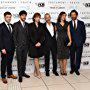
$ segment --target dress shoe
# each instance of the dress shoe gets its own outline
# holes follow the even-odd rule
[[[14,75],[9,75],[8,78],[16,79],[18,78]]]
[[[22,81],[22,77],[19,77],[18,81],[21,83]]]
[[[52,73],[56,75],[54,76],[58,76],[60,75],[56,72],[54,72]]]
[[[79,71],[75,71],[76,75],[80,75],[80,72]]]
[[[21,76],[28,78],[30,78],[30,76],[25,73]]]
[[[6,84],[7,84],[7,79],[6,78],[2,78],[2,82]]]
[[[46,72],[46,76],[50,76],[49,72]]]
[[[71,69],[70,74],[72,74],[76,71],[72,70]]]

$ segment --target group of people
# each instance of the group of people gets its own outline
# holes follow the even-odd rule
[[[17,79],[17,76],[13,75],[12,68],[12,63],[15,50],[16,49],[17,64],[18,72],[18,81],[22,83],[23,77],[30,78],[30,76],[25,73],[27,57],[27,55],[32,58],[33,58],[34,62],[34,76],[38,78],[41,78],[41,74],[39,68],[40,70],[39,63],[39,58],[43,56],[45,57],[45,72],[46,76],[50,76],[50,68],[49,70],[50,64],[50,52],[52,55],[52,59],[53,69],[52,71],[55,76],[59,76],[58,72],[57,71],[57,60],[59,61],[60,67],[60,74],[66,76],[67,74],[66,68],[67,64],[67,60],[70,56],[70,60],[71,68],[70,74],[76,73],[76,75],[80,75],[79,69],[80,69],[81,58],[83,49],[83,44],[85,43],[86,37],[86,32],[84,22],[77,19],[78,15],[78,13],[75,9],[70,12],[70,16],[72,20],[70,22],[66,21],[66,13],[61,11],[57,19],[57,22],[55,23],[51,21],[51,17],[49,13],[46,13],[44,17],[45,21],[45,23],[41,23],[40,21],[41,17],[40,13],[35,13],[32,18],[33,22],[29,24],[24,20],[26,20],[27,12],[23,10],[19,12],[19,16],[20,20],[12,25],[10,22],[11,20],[12,14],[9,12],[5,12],[4,15],[4,22],[0,24],[0,42],[1,60],[1,76],[3,83],[7,84],[6,73],[7,71],[7,76],[8,78]]]

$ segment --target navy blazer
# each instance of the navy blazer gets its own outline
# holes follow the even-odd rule
[[[0,24],[0,50],[5,49],[8,51],[14,51],[15,48],[14,43],[13,37],[12,33],[8,30],[8,28],[4,22]],[[13,26],[11,24],[12,28],[13,30]]]
[[[72,46],[74,41],[75,42],[77,46],[78,47],[83,46],[84,42],[85,44],[86,36],[86,32],[85,25],[83,21],[78,20],[77,25],[77,30],[74,30],[74,28],[71,20],[70,23],[70,28],[72,40]]]

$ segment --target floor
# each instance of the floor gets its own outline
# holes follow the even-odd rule
[[[74,75],[76,74],[70,75],[69,72],[67,76],[60,76],[62,75],[55,77],[57,76],[54,76],[51,72],[50,77],[46,77],[44,73],[42,73],[42,77],[43,78],[39,79],[33,76],[33,74],[30,74],[31,77],[28,79],[24,78],[22,83],[19,83],[18,80],[8,79],[8,84],[5,85],[5,83],[4,85],[0,79],[0,90],[90,90],[90,70],[81,70],[80,73],[81,71],[81,75],[79,76]]]

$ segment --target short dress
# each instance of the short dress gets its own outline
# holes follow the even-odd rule
[[[57,30],[57,58],[60,60],[64,59],[68,59],[69,57],[69,47],[67,45],[69,41],[67,33],[67,28],[69,24],[66,20],[64,26],[63,26],[59,23],[56,24]]]

